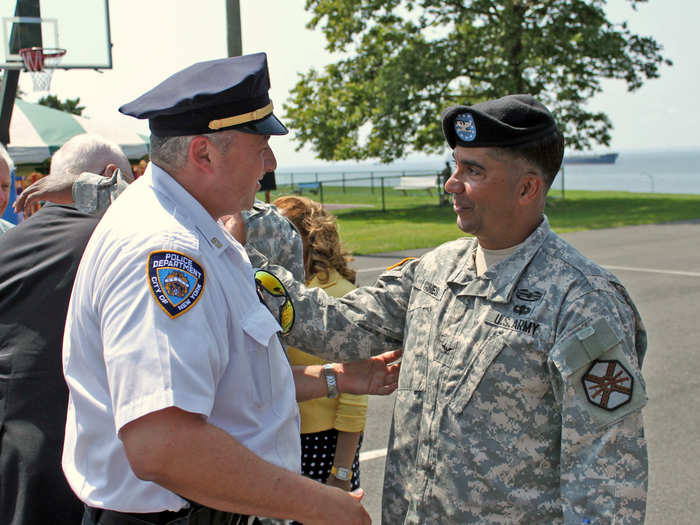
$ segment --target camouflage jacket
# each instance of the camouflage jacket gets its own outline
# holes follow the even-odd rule
[[[275,206],[256,200],[252,208],[242,212],[246,227],[247,244],[254,247],[268,258],[270,262],[284,267],[291,272],[295,279],[299,281],[305,281],[305,272],[303,264],[303,246],[300,235],[295,226],[282,215]]]
[[[87,172],[82,173],[73,185],[72,191],[74,204],[79,211],[90,214],[107,209],[112,202],[128,187],[130,181],[126,180],[120,170],[116,170],[110,179],[101,175]]]
[[[242,214],[246,224],[246,232],[249,245],[254,247],[276,264],[283,266],[292,273],[296,280],[305,281],[305,274],[303,264],[303,247],[300,235],[295,227],[272,205],[256,200],[251,210],[246,210]],[[73,186],[73,198],[76,208],[85,214],[104,210],[128,187],[128,183],[118,170],[109,178],[87,172],[81,174]]]
[[[618,278],[594,264],[552,232],[546,218],[516,252],[477,277],[474,259],[477,241],[467,238],[451,242],[382,274],[373,286],[360,288],[339,299],[328,297],[320,289],[307,290],[279,267],[267,268],[283,281],[294,304],[296,321],[286,341],[331,360],[353,360],[403,345],[404,351],[387,458],[383,496],[384,524],[549,523],[635,524],[644,522],[648,468],[641,410],[647,400],[641,366],[646,348],[646,334],[637,310]],[[263,257],[251,250],[252,265],[264,266]]]

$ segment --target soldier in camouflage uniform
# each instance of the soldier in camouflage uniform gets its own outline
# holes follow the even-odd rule
[[[284,284],[295,308],[296,322],[286,340],[328,359],[356,359],[391,347],[405,347],[387,455],[383,501],[384,524],[551,523],[635,524],[644,522],[648,469],[641,410],[647,400],[641,369],[647,338],[638,312],[620,280],[576,251],[552,231],[544,214],[545,196],[561,164],[564,142],[548,109],[530,96],[517,95],[470,106],[454,106],[443,112],[443,130],[454,153],[456,168],[447,182],[460,229],[476,236],[446,243],[416,260],[406,261],[383,273],[373,286],[358,289],[337,300],[318,289],[307,290],[281,268],[268,266],[262,256],[250,249],[252,263],[276,274]]]

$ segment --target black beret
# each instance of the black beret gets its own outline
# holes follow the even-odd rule
[[[121,113],[141,119],[149,119],[149,126],[153,134],[163,137],[201,134],[232,129],[250,133],[269,135],[282,135],[289,132],[272,112],[273,107],[268,95],[270,84],[265,52],[250,55],[200,62],[174,74],[143,95],[119,108]]]
[[[511,146],[526,143],[556,132],[557,127],[552,115],[546,107],[529,94],[510,95],[470,106],[458,105],[445,109],[442,114],[442,125],[444,134],[448,143],[453,150],[456,145],[466,147],[496,147]]]

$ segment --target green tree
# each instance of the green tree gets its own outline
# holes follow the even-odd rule
[[[48,95],[38,100],[38,104],[81,116],[86,106],[79,106],[80,101],[80,97],[76,97],[75,99],[67,99],[64,101],[60,101],[56,95]]]
[[[457,103],[475,103],[509,94],[530,92],[551,108],[561,124],[569,147],[586,150],[596,143],[609,146],[612,123],[605,113],[588,111],[585,103],[601,89],[601,79],[622,79],[630,92],[640,87],[645,80],[658,77],[660,66],[673,64],[661,55],[662,46],[652,38],[633,34],[626,25],[609,22],[604,11],[606,0],[306,0],[306,9],[313,14],[308,28],[322,28],[329,52],[342,52],[343,58],[319,71],[312,69],[301,75],[284,108],[289,126],[298,133],[299,147],[309,144],[320,158],[330,160],[378,158],[387,163],[412,151],[436,152],[445,147],[438,116],[445,107]],[[634,8],[647,0],[628,0]]]

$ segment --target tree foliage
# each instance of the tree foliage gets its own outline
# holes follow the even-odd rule
[[[638,89],[645,80],[658,77],[660,66],[672,63],[661,55],[662,46],[652,38],[632,34],[626,23],[612,24],[604,12],[605,0],[306,0],[306,8],[312,15],[308,28],[321,27],[329,51],[343,53],[343,58],[319,71],[312,69],[301,75],[284,107],[287,120],[302,146],[309,144],[320,159],[334,160],[378,158],[386,162],[405,156],[409,151],[436,152],[444,147],[439,115],[449,104],[470,104],[514,93],[534,94],[554,112],[570,147],[587,150],[595,143],[609,145],[612,123],[605,113],[586,110],[586,102],[601,90],[601,79],[622,79],[630,91]],[[634,8],[646,0],[629,0]]]
[[[57,96],[53,95],[48,95],[38,100],[38,104],[42,105],[63,111],[80,116],[84,110],[86,106],[79,106],[80,101],[80,97],[76,97],[75,99],[67,99],[64,101],[59,100]]]

